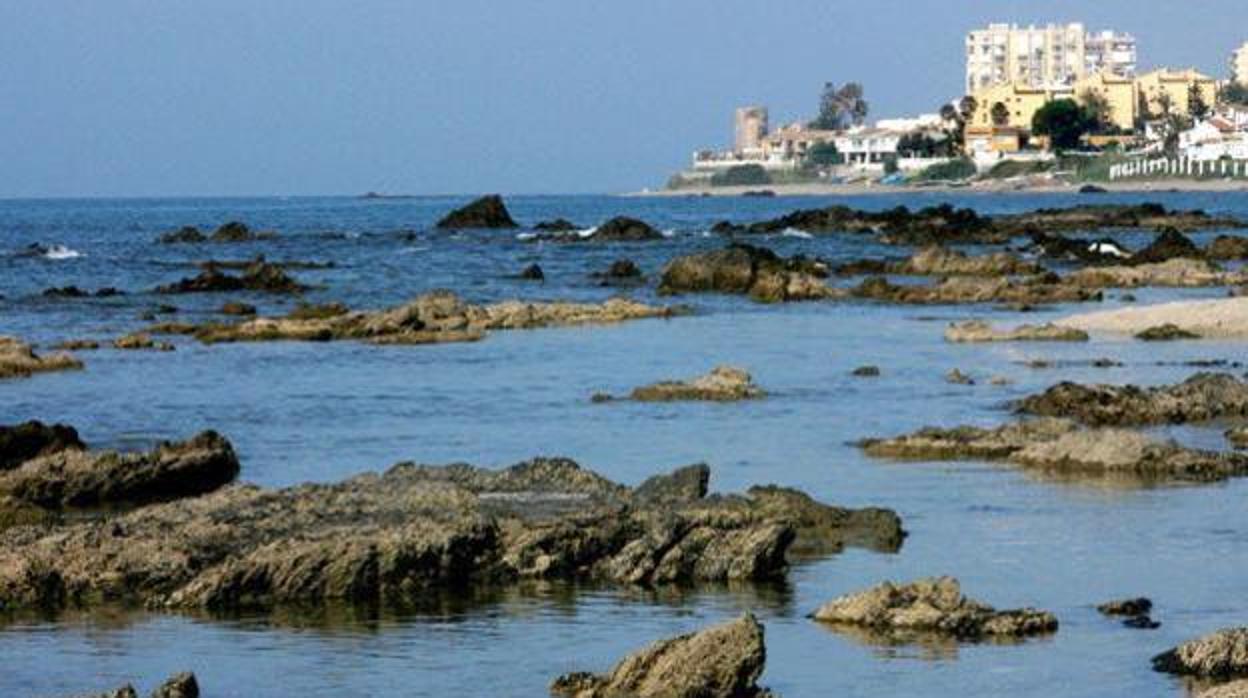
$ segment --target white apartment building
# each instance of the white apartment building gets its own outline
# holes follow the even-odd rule
[[[1043,89],[1071,85],[1082,77],[1104,71],[1123,77],[1133,76],[1136,68],[1136,40],[1132,35],[1111,31],[1089,33],[1081,22],[1063,25],[1054,25],[1021,27],[1013,24],[991,24],[985,29],[971,31],[966,37],[966,94],[973,94],[985,88],[1012,82]]]
[[[1233,81],[1243,84],[1248,84],[1248,41],[1232,53],[1231,62],[1231,77]]]

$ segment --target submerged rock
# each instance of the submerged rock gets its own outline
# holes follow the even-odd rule
[[[1018,404],[1018,411],[1028,414],[1069,417],[1092,426],[1115,426],[1199,422],[1225,417],[1248,416],[1248,384],[1228,374],[1203,372],[1194,375],[1181,383],[1154,387],[1139,387],[1132,385],[1086,385],[1069,382],[1060,383],[1039,394],[1027,397]]]
[[[552,220],[540,222],[533,226],[533,230],[548,232],[570,232],[580,230],[580,227],[568,220],[560,217]]]
[[[161,235],[158,241],[161,243],[201,243],[207,241],[207,237],[196,226],[183,226],[177,230]]]
[[[495,194],[481,197],[464,206],[449,213],[436,224],[437,229],[489,229],[514,228],[518,226],[508,212],[501,196]]]
[[[955,367],[945,374],[945,381],[951,384],[964,385],[975,385],[975,380]]]
[[[99,340],[83,339],[71,339],[69,340],[64,340],[55,344],[52,348],[63,351],[72,351],[95,350],[101,347]]]
[[[1147,341],[1167,341],[1193,339],[1199,339],[1200,335],[1183,329],[1172,323],[1168,323],[1148,328],[1139,332],[1134,335],[1136,339]]]
[[[1173,227],[1166,227],[1148,246],[1135,253],[1130,259],[1131,263],[1137,264],[1156,263],[1178,258],[1197,259],[1204,259],[1204,252],[1187,237]]]
[[[766,657],[763,626],[748,612],[739,619],[699,631],[654,643],[622,660],[610,673],[601,675],[579,672],[560,676],[551,686],[552,694],[569,698],[755,698],[771,695],[756,684],[763,671]]]
[[[999,611],[988,605],[969,599],[962,595],[958,580],[949,577],[923,579],[907,584],[898,585],[888,582],[864,591],[834,599],[817,610],[812,617],[819,622],[867,628],[891,639],[904,641],[924,632],[947,635],[963,640],[975,640],[987,637],[1003,637],[1016,638],[1052,633],[1058,629],[1058,620],[1050,613],[1030,608]]]
[[[1198,639],[1189,641],[1156,656],[1151,660],[1155,671],[1215,679],[1226,679],[1248,676],[1248,628],[1239,627],[1221,630]]]
[[[252,316],[256,314],[257,310],[255,306],[250,304],[234,301],[224,303],[219,312],[222,314],[237,316]]]
[[[620,216],[611,219],[596,228],[593,234],[584,239],[597,241],[620,242],[653,241],[665,239],[662,233],[643,221],[625,216]]]
[[[951,323],[945,332],[944,337],[946,341],[957,343],[1002,342],[1017,341],[1086,341],[1090,338],[1086,332],[1049,323],[1038,325],[1023,324],[1009,330],[996,328],[983,321],[967,321],[959,323]]]
[[[866,365],[855,368],[850,374],[857,377],[877,377],[881,375],[881,372],[878,366],[870,365]]]
[[[661,295],[707,292],[748,295],[754,300],[761,302],[775,302],[813,300],[834,297],[839,295],[822,280],[828,273],[827,264],[803,257],[781,258],[769,249],[741,244],[733,244],[724,249],[681,256],[671,261],[664,267],[658,289]]]
[[[239,473],[239,463],[229,442],[215,432],[206,431],[187,441],[162,444],[149,453],[88,452],[80,444],[42,453],[0,473],[0,493],[17,500],[50,509],[92,507],[103,505],[134,504],[166,500],[209,492],[231,482]]]
[[[7,336],[0,336],[0,379],[29,377],[35,373],[68,370],[83,369],[83,363],[67,353],[57,353],[45,355],[36,354],[32,346],[15,337]]]
[[[252,231],[246,224],[236,221],[230,221],[218,227],[210,237],[209,242],[248,242],[263,239],[271,239],[276,237],[274,233],[265,232],[257,233]]]
[[[634,285],[642,283],[644,279],[640,268],[631,259],[623,258],[615,261],[604,272],[594,272],[590,274],[591,278],[598,279],[600,286],[627,285]]]
[[[198,683],[194,673],[186,672],[174,676],[167,680],[150,694],[148,698],[199,698],[200,694]],[[87,698],[138,698],[138,692],[132,685],[128,684],[115,690]]]
[[[194,335],[203,342],[274,341],[286,340],[307,341],[360,340],[380,344],[421,344],[481,340],[488,331],[596,324],[608,324],[646,318],[668,318],[687,313],[684,308],[648,305],[622,298],[615,298],[599,303],[540,302],[505,301],[486,305],[467,304],[450,291],[433,291],[422,295],[403,305],[386,310],[338,312],[339,306],[326,313],[301,313],[282,318],[259,317],[233,325],[209,324],[194,328]]]
[[[708,374],[686,381],[664,381],[634,389],[627,398],[635,401],[652,402],[681,401],[710,401],[723,402],[762,398],[767,394],[753,381],[749,373],[743,369],[730,366],[716,366]]]
[[[800,535],[822,536],[837,544],[848,543],[853,512],[812,502],[799,510],[777,506],[770,493],[705,497],[698,487],[649,487],[635,491],[611,482],[564,459],[536,459],[498,472],[459,465],[440,467],[400,464],[382,475],[366,474],[332,485],[311,484],[277,490],[235,485],[198,497],[144,507],[110,520],[72,522],[48,534],[16,528],[0,534],[0,607],[87,605],[110,599],[160,606],[222,609],[293,602],[320,604],[332,600],[373,603],[409,601],[435,590],[528,579],[582,579],[642,585],[772,579],[785,573],[787,551]],[[808,526],[817,512],[846,526]]]
[[[523,280],[542,281],[546,278],[543,270],[540,265],[535,263],[527,266],[518,274],[518,278]]]

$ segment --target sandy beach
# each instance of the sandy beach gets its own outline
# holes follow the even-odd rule
[[[741,196],[751,192],[769,191],[778,196],[851,196],[874,194],[888,194],[938,192],[1001,194],[1016,193],[1077,193],[1086,183],[1071,183],[1055,180],[1027,179],[980,180],[963,186],[946,183],[887,185],[869,182],[844,184],[814,183],[713,187],[693,187],[676,190],[645,190],[629,193],[624,196],[657,197]],[[1100,182],[1094,184],[1112,193],[1153,192],[1231,192],[1248,191],[1248,180],[1228,180],[1159,179],[1134,181]]]
[[[1183,301],[1157,304],[1138,307],[1073,315],[1058,321],[1057,324],[1091,332],[1123,333],[1134,334],[1149,328],[1171,323],[1181,329],[1209,338],[1237,338],[1248,337],[1248,297],[1231,298],[1202,301]]]

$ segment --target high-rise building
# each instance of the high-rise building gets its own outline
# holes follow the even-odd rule
[[[735,112],[735,131],[734,150],[739,153],[755,150],[760,147],[768,132],[768,111],[766,107],[760,106],[738,107]]]
[[[1231,64],[1231,79],[1241,84],[1248,85],[1248,41],[1232,53]]]
[[[1132,35],[1110,31],[1088,33],[1082,23],[1022,27],[1010,24],[991,24],[985,29],[971,31],[966,38],[966,94],[973,94],[985,88],[1015,82],[1038,89],[1052,89],[1071,85],[1079,79],[1096,72],[1107,72],[1115,76],[1132,77],[1136,66],[1136,41]]]

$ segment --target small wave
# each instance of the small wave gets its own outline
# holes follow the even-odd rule
[[[786,237],[791,237],[803,239],[813,239],[814,236],[811,233],[793,228],[786,228],[781,232],[781,236]]]
[[[45,258],[53,260],[58,260],[78,258],[84,256],[81,252],[72,249],[63,245],[55,244],[48,248],[43,254]]]
[[[669,239],[674,237],[678,232],[674,229],[667,229],[659,232],[664,237]]]
[[[597,226],[585,229],[576,231],[576,235],[582,238],[591,238],[598,230]]]
[[[516,235],[516,239],[519,241],[526,242],[534,240],[539,237],[539,233],[529,232],[524,232]]]

